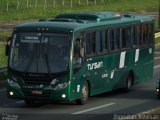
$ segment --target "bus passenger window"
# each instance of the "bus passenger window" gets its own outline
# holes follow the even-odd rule
[[[140,44],[140,37],[139,33],[140,35],[139,30],[139,26],[133,26],[132,33],[131,31],[132,39],[132,46],[134,47],[138,47]]]
[[[81,66],[84,58],[84,43],[83,42],[85,41],[81,40],[83,39],[77,38],[74,45],[74,50],[73,63],[74,66],[79,67]]]
[[[136,28],[137,27],[133,26],[131,32],[131,34],[132,42],[131,42],[133,47],[136,47],[137,46],[136,37]]]
[[[127,44],[126,48],[131,48],[131,27],[127,27],[129,28],[126,28],[126,46]]]
[[[148,24],[148,28],[149,40],[149,44],[152,44],[153,42],[153,24]]]
[[[127,48],[131,48],[131,27],[125,27],[127,28],[122,28],[122,48],[126,49]]]
[[[90,55],[91,53],[91,40],[90,33],[86,33],[85,36],[86,48],[86,55]]]
[[[102,31],[102,51],[105,52],[107,51],[108,47],[108,39],[107,35],[108,37],[107,33],[108,35],[108,30],[106,31]]]
[[[143,44],[145,45],[148,44],[148,26],[149,25],[145,24],[143,25],[142,26],[143,31],[142,29],[143,40]]]
[[[96,32],[92,32],[90,33],[86,33],[85,35],[86,49],[86,55],[96,54],[95,53],[96,49]]]
[[[111,51],[115,50],[115,46],[114,43],[115,45],[115,40],[114,31],[115,30],[111,29],[107,32],[109,32],[108,36],[109,34],[109,41],[110,49]]]
[[[103,32],[99,31],[95,34],[97,35],[96,44],[96,51],[97,53],[101,53],[102,51],[102,33]]]
[[[91,32],[91,53],[94,54],[95,54],[96,50],[96,32]]]
[[[126,33],[125,28],[122,28],[122,48],[126,48],[126,35],[125,37]]]
[[[115,31],[116,35],[115,36],[115,49],[118,50],[120,49],[120,36],[121,38],[120,33],[120,28],[117,28]]]
[[[139,45],[142,45],[143,43],[143,32],[142,25],[140,25],[139,28],[139,39],[140,37]]]

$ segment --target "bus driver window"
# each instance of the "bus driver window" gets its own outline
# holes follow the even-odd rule
[[[80,67],[82,65],[84,56],[84,49],[83,40],[79,38],[77,38],[74,45],[74,52],[73,63],[74,67]]]

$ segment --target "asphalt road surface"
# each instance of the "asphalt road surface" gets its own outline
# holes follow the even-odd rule
[[[15,100],[7,98],[6,94],[6,90],[5,86],[1,87],[0,90],[0,120],[5,120],[5,118],[11,118],[15,120],[33,120],[31,119],[40,120],[57,120],[62,119],[67,120],[83,120],[81,119],[90,120],[107,120],[116,119],[116,115],[137,114],[142,113],[149,110],[160,107],[160,100],[157,98],[155,89],[156,85],[156,83],[160,77],[160,54],[156,54],[155,56],[154,75],[152,79],[142,84],[141,84],[134,86],[130,92],[126,93],[121,90],[117,90],[112,92],[101,94],[96,96],[90,97],[88,103],[85,105],[77,105],[73,102],[74,103],[54,103],[50,102],[44,103],[38,103],[34,105],[27,105],[21,100]]]

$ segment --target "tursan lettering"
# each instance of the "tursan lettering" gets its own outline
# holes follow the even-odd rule
[[[90,64],[86,65],[88,66],[88,70],[92,70],[97,69],[103,67],[103,62],[101,61],[102,62],[97,62]]]

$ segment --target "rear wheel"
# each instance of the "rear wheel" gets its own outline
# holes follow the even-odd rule
[[[129,73],[126,81],[126,85],[125,90],[126,92],[130,91],[133,84],[132,85],[133,81],[133,78],[131,73]]]
[[[85,82],[82,89],[81,98],[76,101],[78,105],[79,104],[82,105],[87,103],[87,102],[89,95],[89,89],[88,84],[89,83]]]

